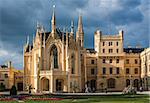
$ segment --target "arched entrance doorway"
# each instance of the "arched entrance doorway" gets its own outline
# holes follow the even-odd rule
[[[41,90],[44,91],[49,91],[49,79],[48,79],[44,77],[41,79]]]
[[[21,83],[17,83],[17,87],[18,91],[23,91],[23,83],[19,82]]]
[[[139,90],[138,79],[135,79],[134,82],[133,86],[138,90]]]
[[[64,81],[61,79],[56,79],[56,91],[63,91],[63,89]]]

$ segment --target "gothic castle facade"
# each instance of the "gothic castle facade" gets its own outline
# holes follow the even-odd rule
[[[63,31],[59,30],[56,26],[56,21],[55,12],[53,11],[51,23],[51,32],[46,32],[42,26],[37,25],[37,29],[35,38],[31,45],[28,41],[24,47],[24,91],[27,86],[32,86],[34,92],[52,92],[50,93],[57,92],[84,92],[88,87],[89,91],[103,91],[106,87],[108,91],[122,91],[126,86],[132,85],[138,89],[142,85],[141,80],[140,54],[144,50],[141,48],[123,48],[124,44],[124,33],[121,29],[118,34],[112,35],[103,35],[102,31],[97,30],[94,35],[94,49],[86,49],[84,46],[84,33],[82,20],[82,16],[80,14],[78,21],[78,27],[76,33],[76,37],[75,35],[73,22],[72,21],[70,31],[63,30]]]

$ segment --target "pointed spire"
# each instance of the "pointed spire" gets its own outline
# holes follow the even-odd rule
[[[74,31],[74,21],[72,19],[71,24],[71,32],[73,35]]]
[[[35,43],[34,38],[34,33],[33,35],[33,39],[32,43],[33,41],[33,47],[34,45],[34,41]]]
[[[28,46],[29,42],[29,36],[28,34],[26,43]]]
[[[55,5],[53,5],[53,13],[51,23],[52,35],[54,37],[56,30],[56,23],[55,10]]]
[[[80,13],[78,21],[78,31],[79,33],[83,33],[83,28],[82,19],[82,15]]]
[[[76,40],[79,44],[81,48],[82,47],[84,46],[84,33],[83,28],[82,17],[83,16],[79,15],[78,23],[78,27],[76,35]]]

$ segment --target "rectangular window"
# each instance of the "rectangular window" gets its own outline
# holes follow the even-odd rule
[[[107,68],[103,67],[103,72],[102,70],[103,74],[106,74],[106,69]]]
[[[112,63],[112,59],[110,59],[110,63]]]
[[[134,71],[135,74],[138,74],[138,68],[135,68]]]
[[[138,60],[136,58],[135,60],[135,64],[138,64]]]
[[[116,74],[119,74],[120,72],[119,67],[117,67],[116,70]]]
[[[105,49],[103,49],[103,53],[105,53]]]
[[[71,71],[72,74],[75,74],[74,68],[72,68]]]
[[[106,63],[106,61],[107,60],[103,59],[103,63]]]
[[[105,42],[103,42],[103,46],[105,46]]]
[[[94,64],[94,60],[91,60],[91,64]]]
[[[109,41],[109,47],[111,45]]]
[[[109,42],[109,46],[112,46],[113,43],[111,42]]]
[[[113,74],[113,68],[110,68],[110,74]]]
[[[109,53],[113,53],[113,49],[109,49]]]
[[[130,74],[130,72],[129,68],[126,68],[126,74]]]
[[[120,43],[116,42],[116,46],[118,46],[118,44]]]
[[[119,59],[118,60],[117,58],[116,63],[119,63]]]
[[[129,64],[129,59],[126,59],[126,64]]]
[[[119,49],[116,49],[116,53],[119,53]]]
[[[94,75],[95,73],[95,69],[91,69],[91,74]]]
[[[5,78],[8,78],[8,74],[5,74]]]

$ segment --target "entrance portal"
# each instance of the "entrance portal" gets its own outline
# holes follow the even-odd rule
[[[49,79],[48,79],[44,77],[44,78],[41,79],[41,85],[42,91],[49,91]]]
[[[57,79],[56,82],[56,91],[63,91],[63,80],[61,79]]]

